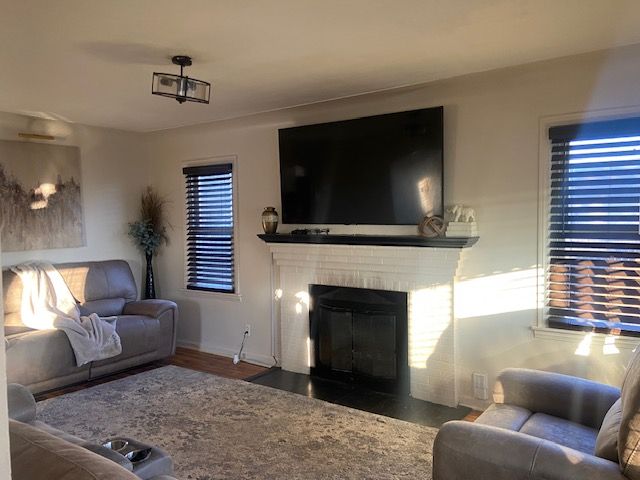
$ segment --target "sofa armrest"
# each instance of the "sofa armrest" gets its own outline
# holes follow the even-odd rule
[[[111,449],[105,447],[101,445],[90,443],[86,443],[80,446],[86,449],[116,463],[127,470],[131,472],[133,471],[133,466],[132,462],[123,455]]]
[[[543,371],[513,368],[504,370],[498,375],[494,390],[494,402],[514,405],[522,407],[534,412],[539,412],[573,421],[594,428],[599,429],[606,414],[611,407],[620,397],[620,389],[607,385],[576,377]]]
[[[170,309],[177,310],[177,305],[171,301],[159,299],[150,299],[148,300],[132,301],[125,304],[123,311],[123,315],[141,315],[156,318],[158,317]]]
[[[575,480],[580,479],[627,480],[621,473],[617,463],[574,450],[539,438],[495,427],[459,421],[445,423],[435,438],[433,457],[433,480],[467,480],[472,478],[478,480]]]
[[[157,352],[159,358],[171,356],[175,353],[176,347],[176,342],[178,315],[178,308],[176,303],[167,300],[155,299],[135,301],[126,303],[123,310],[123,315],[143,315],[159,319],[161,329],[160,333],[162,340],[161,344]]]
[[[13,383],[7,385],[8,405],[8,412],[9,418],[25,423],[30,423],[36,420],[36,403],[34,397],[28,389],[20,384]]]

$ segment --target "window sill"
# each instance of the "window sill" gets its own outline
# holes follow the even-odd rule
[[[209,291],[201,290],[193,290],[184,288],[179,290],[183,295],[191,297],[195,297],[206,298],[214,300],[222,300],[236,302],[242,302],[242,295],[238,293],[226,293]]]
[[[546,340],[551,340],[568,342],[573,343],[578,343],[584,339],[589,332],[569,330],[545,327],[537,327],[531,327],[535,338]],[[640,343],[640,337],[618,336],[613,336],[615,338],[615,346],[623,349],[632,350],[636,348]],[[605,339],[612,336],[602,333],[591,333],[592,337],[591,344],[596,345],[604,345]]]

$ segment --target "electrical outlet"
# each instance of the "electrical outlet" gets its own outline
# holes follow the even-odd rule
[[[488,375],[483,373],[473,373],[473,386],[474,398],[482,400],[487,400],[489,395],[488,388]]]
[[[247,337],[250,337],[251,335],[251,326],[250,324],[246,324],[245,329],[246,332],[248,332],[247,335]]]

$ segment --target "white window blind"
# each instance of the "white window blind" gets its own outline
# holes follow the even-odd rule
[[[549,133],[552,149],[547,281],[546,285],[548,322],[551,327],[640,335],[640,119],[624,119],[550,128]]]
[[[188,167],[183,169],[186,183],[187,227],[187,289],[234,293],[235,288],[233,195],[233,173],[231,164],[216,164],[215,165]]]

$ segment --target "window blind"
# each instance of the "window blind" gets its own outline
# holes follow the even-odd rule
[[[186,183],[187,227],[187,265],[186,269],[187,289],[234,293],[235,289],[234,254],[233,182],[232,164],[217,164],[215,165],[188,167],[183,169]]]
[[[554,327],[640,335],[640,118],[557,127],[549,130],[551,144],[550,199],[547,280],[546,284],[547,308],[549,326]]]

